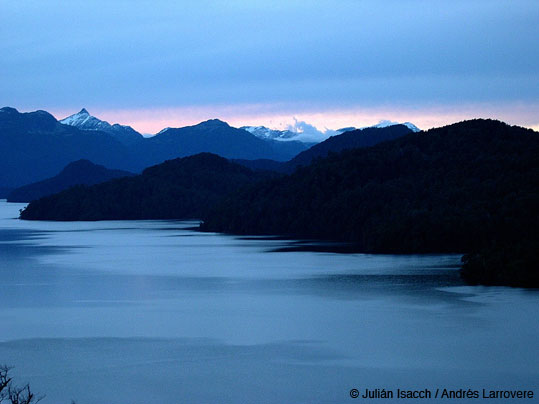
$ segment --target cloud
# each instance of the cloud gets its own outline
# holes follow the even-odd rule
[[[294,123],[287,125],[286,129],[291,131],[297,133],[297,137],[293,138],[305,142],[319,142],[324,140],[331,136],[338,134],[337,131],[326,128],[322,131],[318,129],[314,126],[304,121],[299,121],[294,116]]]
[[[121,108],[113,109],[105,108],[97,103],[76,105],[69,108],[51,108],[46,104],[40,104],[31,108],[17,108],[23,112],[44,108],[60,119],[77,112],[84,106],[99,118],[112,122],[130,125],[142,133],[156,133],[165,127],[178,127],[196,124],[207,119],[218,118],[236,127],[249,125],[256,126],[265,126],[273,129],[284,130],[290,128],[296,132],[306,133],[305,138],[322,139],[332,134],[332,130],[347,127],[363,127],[375,125],[384,119],[399,122],[411,122],[424,130],[468,119],[479,118],[490,118],[502,120],[510,124],[539,129],[539,103],[520,103],[502,102],[500,103],[461,103],[441,105],[431,105],[425,104],[405,107],[390,104],[379,107],[372,107],[361,105],[350,105],[339,108],[330,108],[280,103],[276,104],[209,105],[205,106],[164,108],[157,106],[150,108]],[[10,105],[6,103],[0,106]]]

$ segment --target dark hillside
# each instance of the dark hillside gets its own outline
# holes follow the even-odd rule
[[[141,175],[113,180],[93,186],[77,186],[57,194],[34,201],[21,213],[21,218],[29,220],[73,220],[176,219],[199,218],[222,197],[231,192],[253,183],[263,177],[244,167],[234,164],[223,158],[209,153],[202,153],[197,155],[173,160],[145,169]]]
[[[17,188],[10,192],[7,198],[7,202],[29,202],[36,199],[62,191],[74,185],[91,185],[107,181],[111,179],[116,178],[135,175],[129,172],[121,170],[111,170],[101,165],[97,165],[87,160],[82,159],[69,164],[57,175],[48,179]]]
[[[517,245],[524,241],[539,240],[539,133],[491,120],[472,120],[419,133],[415,133],[369,148],[344,151],[320,160],[287,176],[257,185],[228,199],[204,219],[201,229],[244,234],[276,234],[350,241],[355,243],[359,251],[391,253],[479,252],[495,245]]]
[[[299,166],[304,166],[309,165],[315,158],[325,157],[331,152],[340,152],[344,150],[351,149],[370,147],[382,142],[395,139],[414,132],[403,124],[399,124],[381,128],[377,128],[373,127],[348,131],[331,137],[323,141],[300,153],[286,164],[288,172],[293,172]]]

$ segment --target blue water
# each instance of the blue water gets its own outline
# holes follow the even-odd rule
[[[14,365],[13,378],[46,395],[43,403],[132,403],[318,403],[355,402],[348,394],[351,388],[420,389],[532,389],[539,397],[539,292],[508,288],[471,287],[463,285],[458,275],[459,255],[400,256],[326,253],[305,251],[283,252],[293,241],[200,233],[189,230],[195,222],[155,221],[55,222],[26,222],[15,219],[22,204],[1,203],[0,208],[0,364]]]

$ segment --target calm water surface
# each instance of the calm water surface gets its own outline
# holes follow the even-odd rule
[[[0,362],[14,366],[14,377],[46,395],[44,403],[134,403],[329,403],[350,402],[349,389],[470,389],[533,389],[539,397],[539,292],[507,288],[469,287],[462,284],[458,275],[459,255],[404,256],[345,254],[311,252],[282,252],[295,242],[284,240],[238,237],[194,232],[187,229],[195,223],[172,221],[26,222],[15,219],[23,205],[0,202]]]

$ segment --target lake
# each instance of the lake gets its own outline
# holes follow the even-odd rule
[[[0,363],[14,366],[13,375],[18,384],[29,383],[34,390],[47,396],[42,403],[139,403],[325,403],[380,401],[350,398],[350,390],[401,389],[534,390],[535,398],[524,402],[537,402],[539,373],[539,291],[513,288],[465,286],[459,276],[460,255],[367,255],[307,251],[298,241],[256,237],[238,237],[190,230],[197,222],[159,221],[27,222],[16,219],[23,204],[0,203]],[[461,399],[457,402],[478,402],[474,399]]]

